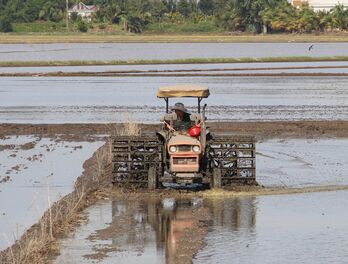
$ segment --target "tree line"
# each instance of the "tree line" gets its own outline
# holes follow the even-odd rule
[[[93,18],[93,22],[109,24],[120,24],[126,31],[139,33],[151,25],[163,25],[164,29],[166,25],[173,24],[178,25],[188,23],[197,25],[206,23],[214,26],[215,31],[234,31],[258,33],[265,32],[304,32],[342,30],[348,30],[348,10],[342,5],[338,5],[329,11],[320,11],[316,12],[307,5],[298,8],[294,7],[286,0],[163,0],[87,0],[85,4],[93,4],[98,6],[98,10]],[[66,18],[66,0],[0,0],[0,31],[8,32],[12,30],[11,24],[15,22],[32,22],[37,20],[59,22]],[[69,6],[76,5],[76,1],[69,0]],[[206,31],[213,30],[210,26]]]

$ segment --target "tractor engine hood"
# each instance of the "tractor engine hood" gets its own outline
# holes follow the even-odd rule
[[[168,140],[168,152],[170,156],[170,170],[173,172],[199,172],[199,166],[200,156],[202,152],[200,141],[197,139],[187,135],[175,134]]]
[[[186,145],[197,146],[201,147],[201,143],[200,142],[197,138],[189,136],[190,135],[175,134],[169,139],[168,144],[168,149],[172,146]]]

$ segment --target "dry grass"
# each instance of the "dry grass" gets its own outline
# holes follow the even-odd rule
[[[122,124],[112,123],[111,124],[107,124],[108,130],[109,131],[111,136],[137,136],[141,135],[141,127],[139,124],[135,123],[126,123]]]
[[[11,34],[0,34],[0,43],[22,43],[26,44],[41,43],[130,43],[128,42],[137,43],[178,43],[182,42],[211,43],[222,43],[265,42],[348,42],[348,33],[305,34],[260,34],[256,35],[248,34],[232,34],[224,33],[218,34],[214,33],[210,34],[124,34],[120,35],[110,34],[93,34],[89,33],[79,34],[45,34],[41,33],[19,34],[9,33]]]
[[[142,134],[141,124],[140,124],[134,120],[136,119],[130,114],[126,114],[122,119],[127,121],[121,124],[117,123],[113,123],[107,124],[108,129],[110,132],[111,136],[138,136]]]
[[[71,232],[82,219],[81,211],[85,208],[90,205],[103,196],[101,190],[109,184],[110,168],[110,147],[108,142],[103,147],[99,148],[92,157],[84,163],[84,170],[83,175],[79,177],[75,184],[74,191],[52,205],[44,214],[38,223],[34,225],[13,245],[0,253],[0,263],[18,264],[27,263],[37,263],[35,264],[47,263],[52,257],[58,253],[58,238],[62,237]]]
[[[111,60],[107,61],[101,60],[78,60],[56,61],[0,61],[0,67],[31,67],[66,66],[80,66],[115,65],[145,65],[168,64],[194,64],[239,63],[251,63],[284,62],[312,62],[335,61],[348,61],[348,56],[324,56],[320,57],[300,56],[291,56],[289,57],[272,57],[250,58],[247,57],[243,58],[192,58],[180,59],[158,60],[131,60],[127,61],[121,60]],[[76,73],[68,73],[72,76],[81,74],[81,71]],[[64,72],[59,74],[55,73],[55,75],[60,76],[64,76]],[[133,73],[130,72],[126,74]]]

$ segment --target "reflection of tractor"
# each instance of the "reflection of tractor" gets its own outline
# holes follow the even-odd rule
[[[202,183],[214,188],[218,188],[234,184],[255,184],[255,141],[253,137],[247,136],[224,135],[212,134],[206,126],[205,105],[201,108],[201,100],[209,96],[209,89],[204,87],[188,85],[160,87],[156,96],[164,99],[166,103],[166,113],[161,119],[163,125],[161,130],[151,135],[131,136],[122,136],[113,138],[113,183],[122,184],[146,186],[151,189],[160,188],[164,182],[181,183]],[[178,124],[178,115],[169,112],[169,98],[192,97],[198,99],[198,110],[196,114],[191,114],[189,122]]]

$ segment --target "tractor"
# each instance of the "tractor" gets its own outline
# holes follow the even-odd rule
[[[153,133],[136,136],[116,136],[112,139],[113,175],[113,183],[119,185],[146,187],[150,189],[161,188],[171,183],[186,184],[198,183],[209,188],[221,188],[236,185],[256,185],[255,164],[255,138],[251,136],[228,133],[220,134],[212,131],[207,127],[206,104],[202,105],[202,100],[209,96],[210,92],[207,87],[192,85],[177,85],[160,87],[157,92],[157,97],[165,100],[166,110],[160,119],[161,128]],[[197,103],[197,112],[189,114],[189,120],[185,122],[179,121],[176,113],[171,111],[168,101],[172,98],[195,98]]]

